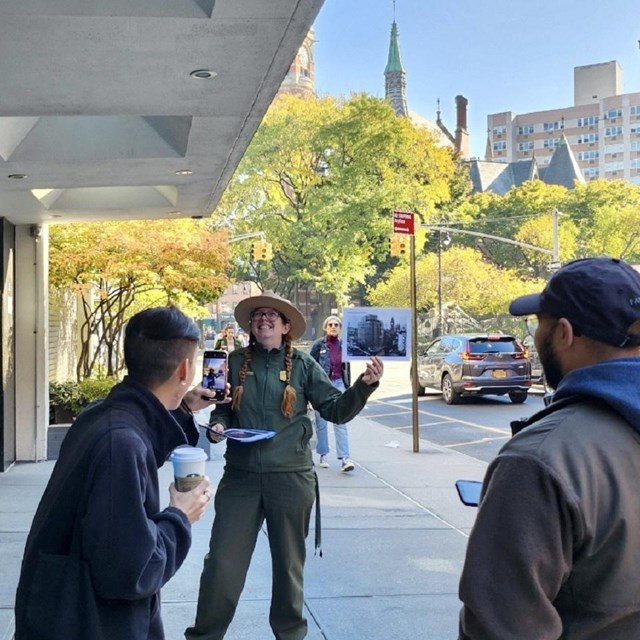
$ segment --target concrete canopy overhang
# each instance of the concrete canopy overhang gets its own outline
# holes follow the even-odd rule
[[[1,0],[0,5],[0,215],[17,225],[87,220],[208,216],[213,210],[277,90],[324,0]],[[214,76],[204,80],[191,74],[198,70],[210,70]]]

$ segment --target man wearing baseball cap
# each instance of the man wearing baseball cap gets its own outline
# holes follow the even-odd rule
[[[588,258],[568,263],[553,276],[541,293],[522,297],[511,302],[510,314],[526,317],[527,328],[532,332],[547,381],[556,391],[550,405],[527,420],[512,424],[514,435],[488,468],[477,518],[470,537],[460,585],[460,639],[507,640],[559,639],[610,640],[640,636],[640,273],[623,261],[610,258]]]

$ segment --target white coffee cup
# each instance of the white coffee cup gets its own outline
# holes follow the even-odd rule
[[[200,448],[188,446],[176,448],[171,454],[170,459],[174,466],[175,485],[178,491],[183,492],[189,491],[196,487],[202,480],[205,474],[205,463],[207,459],[206,453]]]

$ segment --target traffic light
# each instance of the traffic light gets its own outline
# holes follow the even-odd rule
[[[394,257],[404,256],[407,252],[407,246],[406,239],[402,236],[398,234],[394,234],[389,238],[388,242],[389,254]]]
[[[253,261],[264,261],[272,259],[273,254],[272,245],[265,241],[259,240],[251,243],[251,257]]]

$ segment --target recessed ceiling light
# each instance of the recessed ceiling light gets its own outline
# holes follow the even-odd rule
[[[189,169],[181,169],[183,170],[179,170],[175,171],[175,174],[180,176],[187,175],[192,175],[193,171]]]
[[[192,78],[201,79],[210,79],[217,76],[217,72],[209,69],[199,69],[191,72],[190,75]]]
[[[8,178],[13,179],[23,179],[27,178],[27,174],[19,173],[15,173],[17,174],[10,174],[9,173]]]

